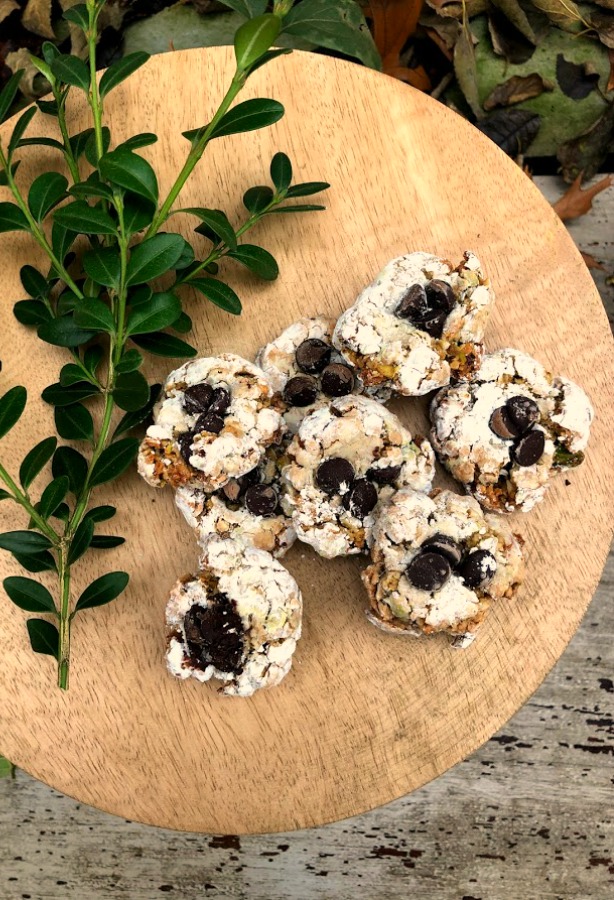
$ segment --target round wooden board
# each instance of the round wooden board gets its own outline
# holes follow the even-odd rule
[[[281,687],[246,700],[220,697],[213,684],[178,683],[165,672],[163,618],[166,593],[177,576],[194,568],[198,552],[174,509],[170,490],[153,492],[132,471],[96,498],[120,508],[111,529],[130,538],[119,551],[90,553],[75,569],[75,590],[110,568],[124,568],[133,574],[128,591],[118,602],[75,619],[71,689],[66,695],[55,688],[53,662],[29,652],[23,614],[3,596],[0,634],[0,749],[17,765],[69,795],[130,819],[184,830],[229,833],[269,832],[315,825],[355,814],[412,791],[458,762],[489,737],[536,689],[575,631],[595,589],[609,545],[614,486],[610,430],[613,416],[611,332],[591,277],[562,224],[523,172],[468,123],[427,97],[375,72],[322,56],[298,53],[279,59],[251,78],[244,96],[272,96],[286,104],[286,118],[268,130],[213,142],[182,199],[184,205],[220,206],[239,222],[244,189],[265,180],[272,153],[284,149],[294,161],[297,180],[329,180],[327,212],[270,218],[253,235],[278,257],[282,276],[273,284],[256,283],[233,268],[228,274],[244,298],[244,315],[236,319],[193,297],[194,342],[204,356],[228,350],[247,356],[302,314],[338,314],[391,256],[422,248],[456,259],[467,246],[479,253],[499,297],[487,338],[488,348],[517,345],[585,386],[598,412],[586,464],[553,486],[544,504],[515,524],[526,538],[528,577],[517,602],[498,605],[470,650],[453,652],[444,637],[421,641],[383,635],[366,622],[358,559],[322,561],[305,546],[295,547],[286,562],[304,590],[305,630],[292,671]],[[143,151],[154,163],[167,189],[187,150],[181,131],[207,122],[232,74],[232,51],[219,49],[158,56],[107,99],[107,110],[116,143],[138,131],[157,130],[160,143]],[[32,258],[32,245],[24,235],[3,235],[3,389],[26,380],[31,399],[23,420],[2,444],[1,459],[15,472],[27,447],[53,431],[52,410],[37,399],[43,387],[54,380],[66,354],[41,344],[12,318],[10,307],[21,295],[18,267]],[[412,428],[427,428],[424,400],[397,405]],[[44,150],[31,152],[20,170],[24,180],[57,158]],[[0,506],[1,530],[25,526],[14,506]],[[0,575],[18,571],[9,554],[0,554]],[[172,365],[156,360],[148,373],[162,378]],[[86,110],[79,106],[75,131],[87,126]]]

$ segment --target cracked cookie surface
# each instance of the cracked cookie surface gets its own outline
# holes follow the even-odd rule
[[[286,569],[268,553],[230,539],[213,537],[207,544],[198,573],[180,578],[171,591],[166,610],[168,634],[167,664],[170,672],[181,680],[192,677],[202,682],[215,678],[224,682],[222,693],[246,698],[259,689],[279,684],[291,668],[294,651],[301,634],[302,598],[298,585]]]
[[[293,524],[299,539],[309,544],[322,556],[329,558],[366,552],[374,524],[383,505],[399,487],[409,485],[418,490],[429,491],[434,474],[434,454],[429,441],[420,437],[414,438],[394,414],[375,401],[364,396],[349,396],[333,401],[328,407],[318,410],[305,419],[288,449],[289,463],[282,472],[289,489],[283,501],[287,512],[292,514]]]
[[[355,366],[367,388],[388,387],[399,394],[409,396],[421,395],[447,384],[453,379],[468,376],[479,364],[485,327],[494,299],[494,294],[476,256],[468,250],[458,267],[426,252],[416,252],[393,259],[361,293],[353,305],[339,317],[332,341],[348,362]]]
[[[580,387],[563,377],[553,377],[537,360],[518,350],[506,348],[486,356],[479,371],[468,381],[444,389],[435,396],[431,405],[431,439],[441,461],[451,473],[485,508],[501,512],[528,511],[543,498],[551,477],[558,472],[581,464],[588,441],[593,410],[589,400]]]
[[[524,575],[521,538],[514,533],[506,520],[492,514],[485,514],[474,499],[447,491],[434,491],[430,496],[405,487],[395,494],[383,511],[373,531],[372,562],[361,575],[370,599],[369,621],[390,633],[417,635],[444,632],[456,637],[456,646],[469,644],[493,602],[514,597]]]
[[[273,390],[262,369],[234,354],[223,354],[218,357],[193,359],[169,374],[164,386],[162,396],[154,411],[154,424],[149,427],[139,450],[138,463],[139,472],[149,485],[160,488],[169,482],[173,487],[190,483],[198,485],[207,491],[216,491],[231,479],[240,477],[258,465],[267,447],[281,438],[284,428],[280,413],[273,405]]]

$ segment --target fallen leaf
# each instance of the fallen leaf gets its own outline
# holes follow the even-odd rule
[[[614,141],[614,104],[609,104],[602,116],[588,129],[582,134],[562,144],[557,151],[557,158],[561,164],[563,177],[568,183],[573,181],[580,173],[584,174],[585,179],[590,179],[598,172],[606,157],[610,147]]]
[[[599,79],[599,74],[591,63],[576,64],[565,59],[562,53],[558,53],[556,61],[556,77],[561,90],[570,98],[577,101],[585,99],[597,86]]]
[[[602,44],[611,50],[614,49],[614,12],[606,12],[599,10],[595,10],[590,12],[587,19],[589,25],[596,33]]]
[[[506,109],[492,112],[475,126],[497,144],[504,152],[513,157],[525,153],[538,133],[542,118],[537,114],[525,109]]]
[[[582,189],[581,185],[583,176],[579,174],[564,194],[553,206],[554,211],[558,214],[563,222],[584,215],[591,210],[594,197],[614,184],[614,178],[608,175],[589,188]]]
[[[501,11],[517,30],[533,44],[537,44],[535,34],[524,11],[517,0],[492,0],[493,5]]]
[[[488,16],[488,25],[494,53],[503,57],[512,64],[521,64],[529,60],[535,52],[535,46],[511,24],[507,18],[497,9],[492,9]]]
[[[373,37],[382,59],[383,71],[392,75],[391,69],[398,69],[400,65],[400,54],[409,37],[414,34],[423,5],[423,0],[370,0],[369,7],[372,24]],[[398,74],[392,77],[401,77]]]
[[[594,0],[595,3],[600,6],[607,9],[614,10],[614,0]]]
[[[571,32],[576,32],[581,30],[585,25],[582,15],[578,7],[573,0],[531,0],[533,5],[547,16],[553,24],[566,31]]]
[[[463,16],[463,4],[457,0],[426,0],[428,6],[437,11],[443,17],[449,17],[461,20]],[[490,5],[489,0],[466,0],[465,6],[466,10],[467,18],[471,19],[487,11]]]
[[[606,88],[606,92],[614,91],[614,49],[610,49],[609,52],[610,72],[608,82]]]
[[[484,115],[479,99],[477,80],[477,71],[474,47],[474,39],[467,23],[462,28],[454,49],[453,63],[457,81],[474,115],[479,119]]]
[[[583,251],[580,251],[583,259],[588,269],[595,269],[605,271],[606,267],[601,263],[596,260],[595,257],[590,254]]]
[[[22,15],[22,24],[25,28],[42,37],[54,39],[55,35],[51,23],[51,16],[52,0],[29,0]]]
[[[392,77],[399,79],[423,92],[430,92],[432,86],[430,79],[423,66],[420,65],[414,68],[400,66],[384,69],[385,73]]]
[[[504,107],[523,102],[540,95],[545,91],[552,91],[555,87],[553,83],[544,79],[539,73],[535,72],[525,76],[514,76],[496,87],[484,101],[483,106],[484,110],[491,110],[497,107]]]
[[[8,54],[5,59],[5,63],[13,73],[23,68],[23,73],[19,87],[23,94],[29,99],[33,99],[40,95],[34,89],[34,79],[40,74],[31,61],[31,56],[29,51],[25,47]]]
[[[420,18],[419,23],[426,31],[429,37],[439,48],[449,60],[452,60],[452,50],[459,36],[461,27],[458,21],[449,17],[442,17],[430,10],[423,10]]]
[[[20,8],[18,3],[14,0],[0,0],[0,22],[7,18],[13,11]]]

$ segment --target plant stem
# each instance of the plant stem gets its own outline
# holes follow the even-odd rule
[[[65,108],[66,96],[61,101],[56,94],[56,101],[58,105],[58,121],[64,144],[64,157],[70,171],[72,179],[75,184],[80,181],[80,174],[77,162],[72,151],[69,134],[66,121]]]
[[[53,529],[38,513],[25,494],[19,488],[4,467],[0,463],[0,478],[5,483],[12,493],[14,501],[23,507],[35,523],[40,531],[46,535],[56,545],[59,538],[57,533]]]
[[[217,111],[199,139],[193,145],[180,172],[162,205],[153,220],[145,236],[149,238],[155,234],[168,218],[173,204],[191,173],[200,159],[209,141],[214,130],[231,105],[233,101],[244,85],[245,79],[245,73],[237,68],[229,87]]]
[[[87,35],[88,45],[90,77],[90,90],[88,99],[92,112],[95,136],[97,158],[103,157],[104,149],[102,126],[102,107],[96,75],[96,47],[98,10],[95,4],[88,0],[87,4],[89,23],[89,27]]]
[[[70,629],[71,625],[70,608],[70,567],[68,563],[68,547],[63,544],[58,551],[59,561],[59,581],[61,596],[60,610],[59,633],[58,678],[58,685],[62,690],[67,690],[69,685],[70,645]]]

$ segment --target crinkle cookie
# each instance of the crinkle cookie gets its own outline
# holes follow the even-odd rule
[[[171,673],[182,679],[193,677],[202,682],[215,678],[224,682],[223,694],[248,697],[258,689],[277,685],[290,670],[297,641],[301,636],[302,598],[298,586],[287,570],[268,553],[230,539],[213,537],[208,543],[198,573],[181,578],[172,589],[166,609],[168,632],[167,664]]]
[[[290,431],[295,434],[303,419],[312,412],[329,404],[332,398],[362,392],[362,385],[353,369],[332,345],[332,337],[336,321],[328,316],[304,317],[288,327],[273,341],[261,348],[257,353],[256,361],[268,377],[284,412],[284,419]]]
[[[484,514],[474,498],[457,495],[450,491],[434,491],[430,496],[405,488],[395,493],[373,529],[372,563],[362,574],[372,607],[367,615],[371,622],[386,631],[416,635],[444,632],[457,637],[456,645],[465,646],[470,642],[493,601],[513,598],[524,576],[521,538],[513,533],[506,520],[491,514]]]
[[[580,387],[563,377],[554,377],[535,359],[516,349],[502,349],[485,357],[480,369],[470,380],[440,391],[431,404],[432,440],[441,460],[451,473],[485,508],[501,512],[528,511],[543,497],[551,476],[557,472],[579,465],[583,461],[593,415],[590,401]]]
[[[475,255],[468,250],[458,266],[425,252],[417,252],[396,258],[387,264],[372,283],[363,290],[352,307],[340,316],[333,335],[333,343],[350,363],[356,367],[366,387],[388,386],[398,393],[407,396],[421,395],[447,384],[453,379],[467,376],[479,366],[485,327],[494,299],[494,295]]]
[[[207,491],[216,491],[232,478],[240,477],[258,465],[267,447],[281,438],[284,428],[279,411],[272,405],[273,391],[265,375],[257,366],[233,354],[224,354],[218,357],[191,360],[169,375],[164,386],[162,398],[154,411],[154,424],[149,427],[139,450],[138,469],[143,478],[153,487],[162,487],[168,482],[174,487],[189,483],[197,484]]]
[[[434,453],[427,439],[412,436],[395,415],[377,402],[364,396],[350,396],[335,400],[327,407],[316,411],[305,419],[288,449],[289,465],[282,471],[289,488],[284,500],[285,508],[291,513],[297,536],[326,558],[366,552],[372,529],[381,508],[398,487],[409,485],[418,490],[429,491],[434,474]]]
[[[282,494],[281,468],[286,461],[287,444],[269,446],[259,466],[237,479],[232,479],[220,490],[212,494],[195,485],[188,485],[177,488],[175,502],[187,522],[195,531],[198,542],[204,547],[213,534],[245,541],[258,549],[270,552],[276,557],[281,558],[295,541],[296,535],[290,518],[284,513],[280,503]]]

